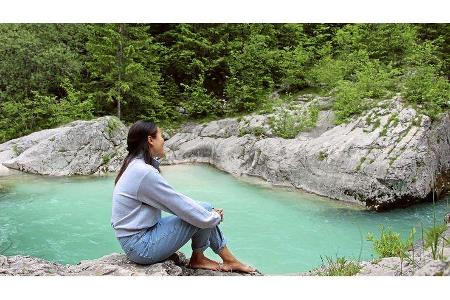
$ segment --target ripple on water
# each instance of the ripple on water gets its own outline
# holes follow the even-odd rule
[[[253,178],[239,179],[205,164],[193,165],[162,166],[164,177],[178,190],[196,200],[209,202],[225,210],[225,220],[220,226],[228,240],[229,247],[238,258],[269,274],[303,272],[321,264],[321,256],[343,256],[354,258],[370,259],[374,256],[370,244],[364,239],[368,231],[378,233],[380,224],[389,225],[405,237],[412,226],[430,226],[432,221],[433,209],[431,203],[421,204],[408,208],[379,213],[364,210],[354,205],[340,202],[289,188],[274,187]],[[110,224],[112,191],[114,186],[114,176],[100,177],[95,176],[51,177],[24,174],[0,178],[0,250],[9,255],[31,255],[62,263],[76,263],[81,260],[92,259],[114,252],[122,252]],[[448,209],[448,197],[443,201],[438,201],[435,210],[439,221]],[[190,242],[180,250],[190,257]],[[209,248],[205,253],[212,258],[218,258]]]

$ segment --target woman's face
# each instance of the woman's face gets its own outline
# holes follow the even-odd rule
[[[157,133],[156,138],[154,138],[150,136],[148,136],[148,141],[151,154],[154,157],[160,157],[160,158],[164,156],[164,140],[162,136],[162,133],[159,127],[157,129]]]

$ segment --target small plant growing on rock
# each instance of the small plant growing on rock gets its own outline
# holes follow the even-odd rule
[[[372,130],[374,130],[380,126],[380,120],[378,117],[373,124]]]
[[[15,143],[12,147],[12,150],[14,154],[16,157],[20,155],[21,154],[20,150],[19,150],[17,145]]]
[[[358,165],[357,164],[356,171],[360,171],[362,165],[366,159],[366,157],[361,157],[361,158]]]
[[[373,243],[374,250],[381,258],[398,256],[401,257],[407,257],[407,251],[413,247],[413,238],[416,231],[414,227],[412,229],[406,241],[403,241],[399,233],[393,231],[390,227],[386,228],[382,224],[381,229],[380,237],[377,239],[372,233],[368,233],[367,240]]]
[[[108,119],[107,128],[107,130],[110,136],[114,131],[114,130],[118,128],[120,124],[120,122],[116,117],[112,117]]]
[[[315,270],[319,276],[352,276],[357,274],[361,269],[361,267],[359,263],[353,261],[349,261],[344,257],[336,257],[336,261],[331,257],[325,256],[326,263],[321,255],[322,264],[319,268]]]
[[[113,155],[109,154],[103,154],[102,157],[102,164],[105,165],[109,163],[112,158]]]
[[[422,120],[422,115],[417,115],[413,118],[412,123],[412,125],[418,127],[420,127]]]
[[[318,156],[318,160],[322,161],[326,159],[328,155],[326,152],[322,151],[320,151]]]
[[[449,242],[443,237],[443,233],[447,230],[447,226],[445,223],[441,223],[443,224],[435,225],[427,230],[425,230],[424,244],[425,248],[431,248],[432,255],[433,259],[444,259],[443,255],[438,252],[438,248],[441,241],[445,246],[445,242]]]
[[[252,128],[252,133],[256,136],[263,136],[265,135],[265,131],[263,127],[259,126],[255,127]]]
[[[381,258],[388,257],[394,257],[396,256],[400,258],[400,272],[402,273],[403,262],[405,258],[406,259],[415,265],[414,259],[409,256],[408,251],[413,248],[414,240],[414,236],[416,232],[415,226],[412,228],[406,241],[403,241],[399,233],[392,231],[392,229],[388,227],[386,230],[384,226],[381,226],[381,231],[380,238],[376,239],[372,233],[368,233],[367,240],[373,243],[374,250]],[[414,251],[413,256],[414,258]]]
[[[447,224],[445,222],[441,224],[437,225],[436,223],[435,204],[435,190],[434,185],[432,190],[433,208],[433,227],[432,227],[425,231],[424,236],[424,248],[431,248],[432,255],[433,259],[443,259],[443,253],[439,254],[438,249],[441,240],[443,248],[448,241],[443,235],[447,228]]]

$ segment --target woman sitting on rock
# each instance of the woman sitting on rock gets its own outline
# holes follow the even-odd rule
[[[122,248],[130,260],[139,264],[152,264],[167,259],[191,239],[193,252],[189,262],[190,268],[197,268],[222,271],[239,271],[247,273],[255,272],[255,269],[242,263],[235,258],[226,245],[227,240],[218,226],[223,219],[224,214],[222,209],[214,208],[208,203],[199,203],[177,191],[160,175],[159,162],[153,157],[163,157],[164,153],[163,147],[164,143],[160,129],[152,122],[138,121],[129,128],[127,140],[127,147],[128,153],[115,181],[115,187],[113,192],[111,225],[115,230],[116,236]],[[204,256],[203,251],[209,247],[222,258],[223,263],[219,263]],[[161,217],[161,210],[171,213],[174,216]]]

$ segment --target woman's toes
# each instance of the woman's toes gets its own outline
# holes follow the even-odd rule
[[[226,263],[224,264],[227,271],[238,271],[247,273],[251,273],[256,271],[257,270],[253,268],[240,262],[233,262],[231,263]]]

